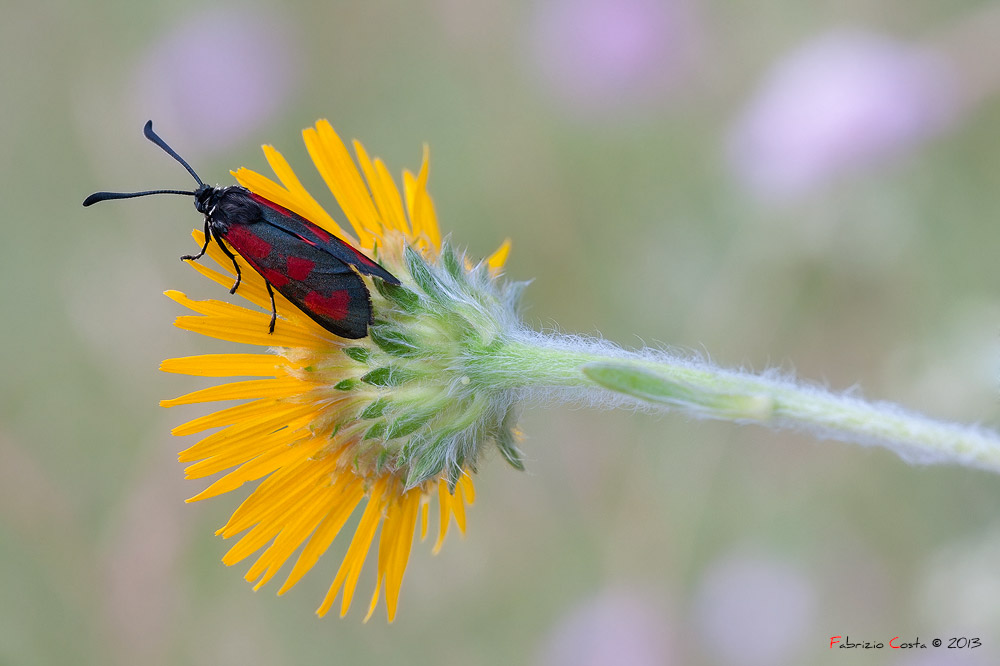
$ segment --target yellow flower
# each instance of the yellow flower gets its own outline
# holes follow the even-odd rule
[[[436,553],[445,539],[452,517],[464,534],[466,505],[475,501],[471,476],[483,441],[495,442],[506,459],[519,468],[512,397],[469,387],[474,371],[457,366],[470,344],[482,348],[495,342],[517,294],[495,282],[509,250],[508,240],[482,265],[474,266],[443,243],[431,199],[427,192],[428,150],[418,173],[404,172],[402,197],[382,160],[371,160],[360,143],[353,143],[358,167],[328,121],[303,131],[307,150],[348,221],[349,233],[305,190],[282,155],[268,145],[263,152],[281,184],[245,168],[232,172],[242,186],[305,217],[379,261],[403,283],[399,288],[368,278],[375,319],[368,338],[359,341],[336,338],[276,293],[278,323],[273,335],[268,333],[270,301],[263,278],[246,269],[237,294],[258,307],[250,308],[214,300],[193,300],[178,291],[165,294],[197,314],[177,317],[176,326],[215,338],[269,348],[261,354],[219,354],[170,359],[161,364],[164,371],[210,377],[259,377],[211,387],[160,403],[165,407],[223,400],[246,401],[178,426],[172,434],[183,436],[220,428],[178,455],[191,479],[228,471],[188,502],[213,497],[263,478],[217,534],[226,539],[243,534],[222,559],[228,566],[256,556],[245,577],[258,588],[273,578],[296,550],[302,548],[278,594],[284,593],[312,568],[360,505],[365,505],[343,561],[317,613],[326,614],[342,590],[341,617],[348,611],[369,548],[378,536],[377,581],[365,620],[374,611],[383,583],[389,622],[395,618],[401,583],[418,523],[421,540],[427,536],[430,500],[436,496],[440,512]],[[214,243],[207,253],[227,274],[191,261],[193,269],[228,289],[232,282],[232,265]],[[205,237],[196,229],[194,239],[200,246]]]

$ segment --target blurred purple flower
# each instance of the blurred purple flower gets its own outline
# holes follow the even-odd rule
[[[694,13],[686,0],[547,0],[542,3],[533,23],[530,67],[536,70],[543,86],[572,109],[586,113],[618,111],[653,101],[668,92],[689,69],[692,63],[697,31]]]
[[[575,609],[558,624],[547,640],[538,660],[539,666],[598,666],[624,664],[631,666],[666,666],[676,661],[671,657],[671,629],[663,610],[638,593],[624,590],[608,591]]]
[[[796,570],[779,562],[757,556],[733,555],[713,564],[696,592],[696,622],[702,644],[708,647],[718,663],[745,666],[774,666],[787,663],[802,663],[793,659],[804,638],[810,634],[817,596],[810,582]]]
[[[154,41],[135,73],[136,82],[133,88],[139,116],[153,118],[159,133],[185,148],[185,156],[199,151],[203,154],[227,149],[242,140],[281,109],[298,88],[300,53],[289,25],[279,17],[259,10],[241,9],[198,10]]]
[[[768,198],[787,198],[806,193],[838,175],[891,157],[946,128],[957,110],[956,92],[944,61],[927,50],[878,36],[857,32],[838,32],[821,37],[790,54],[774,66],[756,95],[738,119],[731,134],[729,149],[731,162],[738,177],[754,192]]]

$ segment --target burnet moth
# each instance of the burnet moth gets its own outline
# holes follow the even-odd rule
[[[204,255],[212,238],[233,263],[237,278],[229,292],[235,294],[241,282],[241,269],[233,250],[264,278],[271,301],[269,332],[273,333],[277,317],[273,288],[325,329],[342,338],[356,339],[365,337],[372,318],[370,294],[361,276],[373,276],[395,285],[401,284],[398,279],[352,246],[295,213],[239,186],[213,187],[204,183],[189,164],[164,142],[152,129],[152,121],[147,121],[143,135],[182,165],[196,180],[198,187],[192,191],[164,189],[128,193],[112,192],[96,192],[85,199],[84,206],[107,200],[139,197],[156,194],[175,194],[193,196],[195,208],[205,216],[205,243],[198,254],[182,256],[181,260],[198,260]]]

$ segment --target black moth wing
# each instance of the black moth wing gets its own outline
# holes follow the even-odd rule
[[[307,243],[356,268],[363,275],[378,277],[394,285],[401,284],[398,279],[375,262],[347,243],[339,239],[320,227],[289,210],[255,194],[250,194],[251,199],[260,205],[261,216],[265,222],[283,230]]]
[[[260,217],[255,220],[231,221],[223,228],[219,225],[218,232],[236,252],[271,284],[280,293],[322,327],[340,337],[354,339],[365,337],[372,318],[370,295],[355,265],[347,263],[324,248]]]

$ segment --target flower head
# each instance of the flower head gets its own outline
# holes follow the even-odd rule
[[[360,504],[365,506],[343,561],[317,613],[324,616],[342,590],[341,616],[349,609],[367,552],[378,534],[377,584],[367,613],[370,618],[384,583],[389,621],[395,617],[400,587],[418,522],[421,538],[426,538],[430,500],[436,496],[439,508],[438,552],[453,517],[464,534],[466,505],[474,501],[473,473],[487,443],[495,443],[511,465],[522,467],[515,443],[515,393],[478,381],[475,360],[499,343],[506,329],[516,325],[515,306],[520,287],[496,279],[510,247],[507,241],[486,261],[474,265],[442,239],[427,186],[428,151],[418,174],[404,172],[402,196],[381,159],[371,160],[360,143],[354,142],[357,165],[329,123],[321,121],[303,133],[309,153],[348,221],[350,234],[305,190],[280,152],[264,145],[265,156],[281,184],[242,167],[233,174],[243,187],[310,220],[377,260],[402,281],[399,287],[368,277],[374,319],[366,339],[338,339],[276,293],[278,322],[273,334],[268,334],[270,300],[264,279],[247,269],[237,293],[260,309],[211,300],[195,301],[174,290],[166,295],[198,314],[178,317],[177,327],[230,341],[268,347],[266,353],[208,355],[166,360],[161,366],[164,371],[211,377],[259,377],[200,390],[160,404],[168,406],[224,400],[246,401],[175,427],[175,436],[221,428],[179,454],[189,479],[229,471],[188,501],[207,499],[263,478],[218,533],[225,538],[243,534],[222,560],[231,565],[257,554],[246,576],[258,588],[275,576],[300,545],[301,551],[278,594],[290,588],[319,560]],[[195,270],[228,288],[233,276],[190,261]],[[207,253],[226,271],[233,266],[214,243]],[[194,231],[195,242],[202,243],[203,233]]]

